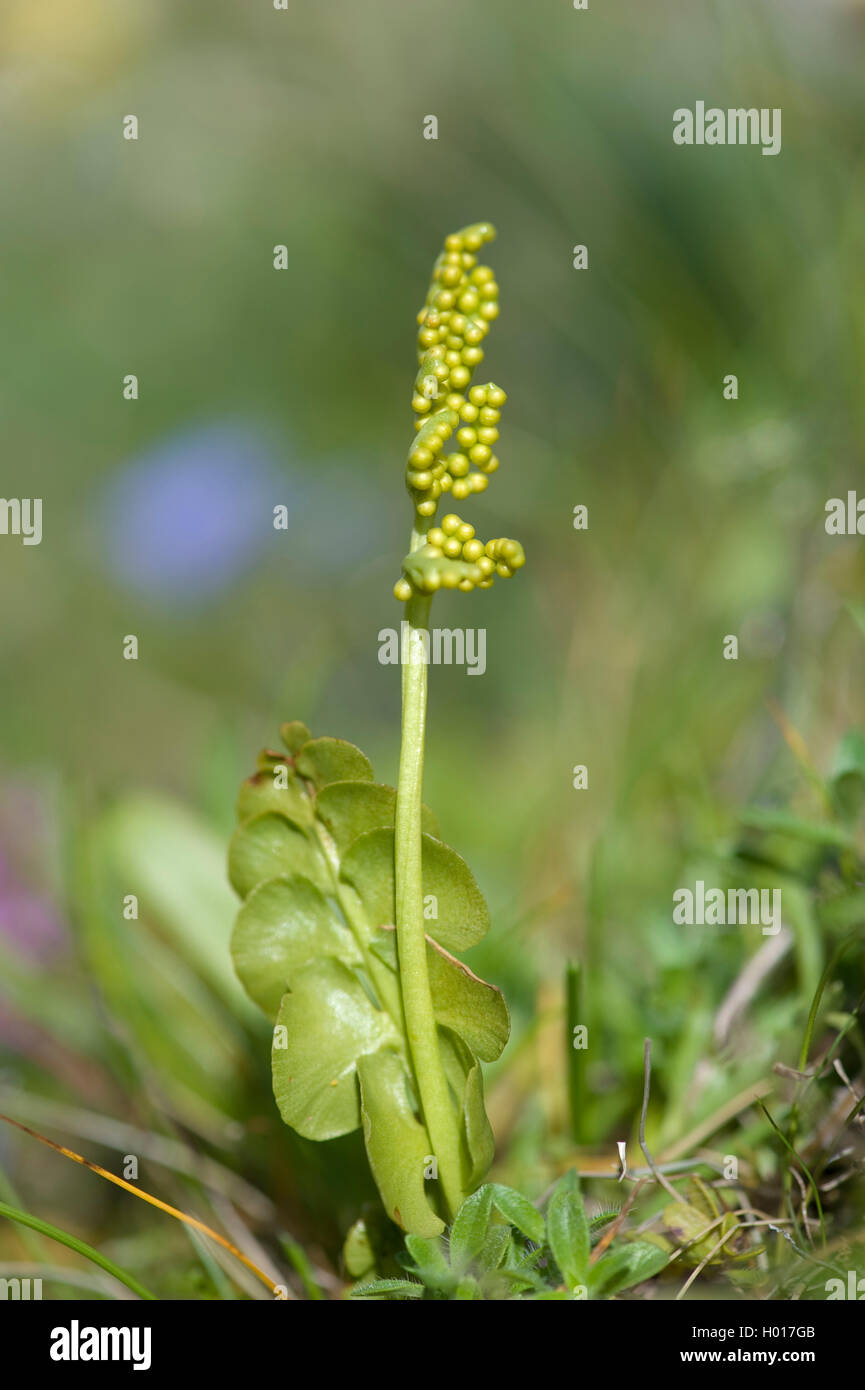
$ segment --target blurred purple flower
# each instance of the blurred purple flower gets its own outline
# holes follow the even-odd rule
[[[44,865],[52,860],[55,842],[53,813],[49,800],[34,786],[22,781],[12,780],[0,785],[0,936],[21,955],[39,961],[46,960],[64,950],[67,942],[66,927],[45,890],[29,886],[45,880]]]
[[[215,596],[251,565],[273,539],[273,506],[293,503],[291,482],[277,466],[276,453],[264,434],[253,426],[226,423],[189,429],[132,459],[105,485],[99,510],[109,564],[118,578],[146,597],[173,603],[195,603]]]
[[[41,961],[55,956],[65,941],[65,930],[57,913],[47,899],[26,887],[16,876],[4,854],[0,850],[0,935],[22,956]]]
[[[7,948],[22,962],[28,962],[35,981],[58,962],[61,969],[69,951],[69,937],[64,920],[53,904],[49,891],[42,886],[51,875],[46,870],[56,848],[55,821],[50,798],[35,786],[22,781],[10,781],[0,785],[0,946]],[[0,1045],[14,1054],[36,1057],[44,1039],[41,1030],[23,1016],[4,993],[0,977]]]

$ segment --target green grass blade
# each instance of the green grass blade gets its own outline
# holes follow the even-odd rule
[[[582,1018],[582,977],[579,963],[571,961],[566,964],[565,982],[566,992],[566,1035],[565,1042],[567,1061],[568,1095],[571,1133],[575,1144],[585,1143],[585,1123],[586,1087],[585,1080],[586,1050],[575,1048],[575,1028],[586,1021]]]
[[[300,1278],[308,1298],[314,1301],[321,1301],[326,1299],[326,1295],[317,1281],[311,1264],[302,1246],[287,1235],[280,1235],[279,1240],[282,1247],[293,1268]]]
[[[819,1219],[822,1242],[825,1248],[826,1242],[826,1231],[823,1210],[818,1189],[810,1170],[804,1162],[794,1147],[777,1124],[762,1101],[757,1102],[775,1132],[804,1173],[812,1190]]]
[[[824,991],[841,957],[852,942],[861,932],[861,926],[857,925],[841,939],[824,969],[811,1004],[799,1060],[799,1070],[804,1072],[806,1068],[818,1012]]]
[[[155,1296],[145,1288],[133,1277],[95,1249],[76,1237],[30,1214],[17,1209],[0,1201],[0,1214],[57,1241],[96,1264],[117,1279],[144,1300],[155,1301]]]

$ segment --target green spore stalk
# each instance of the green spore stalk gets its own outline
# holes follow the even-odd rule
[[[369,1162],[387,1215],[406,1232],[436,1236],[483,1179],[493,1158],[494,1141],[484,1106],[481,1063],[500,1056],[510,1028],[502,993],[469,971],[457,956],[481,939],[490,924],[486,905],[468,866],[440,837],[434,816],[422,803],[429,612],[436,590],[487,588],[524,565],[523,549],[516,540],[476,540],[474,528],[452,512],[434,524],[443,495],[459,500],[485,489],[499,462],[492,452],[505,393],[492,383],[471,386],[472,373],[484,358],[481,344],[498,312],[498,289],[491,269],[477,264],[477,252],[495,233],[483,222],[447,237],[419,318],[419,369],[415,384],[416,437],[409,454],[406,479],[414,511],[411,545],[394,592],[406,605],[409,659],[402,669],[402,736],[397,789],[377,784],[370,763],[354,745],[334,738],[314,738],[299,721],[281,726],[284,751],[263,751],[257,772],[242,785],[229,860],[229,877],[243,901],[231,939],[235,967],[246,990],[273,1021],[272,1073],[275,1098],[284,1121],[304,1137],[324,1141],[362,1127]],[[431,899],[437,910],[426,922],[423,904]],[[455,430],[459,451],[443,453]]]
[[[438,527],[432,524],[442,497],[449,494],[460,500],[484,491],[500,463],[493,451],[506,392],[493,383],[470,386],[473,374],[484,358],[482,343],[499,312],[497,284],[492,269],[478,264],[477,251],[496,234],[489,223],[480,223],[448,236],[435,265],[425,304],[418,316],[418,369],[412,405],[417,415],[416,438],[407,456],[406,483],[416,511],[410,546],[394,596],[406,602],[410,658],[402,671],[402,738],[397,793],[395,847],[396,921],[404,1017],[422,1109],[434,1149],[447,1206],[453,1215],[466,1195],[460,1183],[458,1118],[451,1103],[440,1057],[434,1009],[426,967],[421,860],[421,812],[428,667],[423,655],[432,597],[439,588],[469,590],[492,587],[496,573],[507,578],[526,561],[521,545],[512,539],[478,540],[473,526],[449,512]],[[455,431],[458,451],[443,452]]]

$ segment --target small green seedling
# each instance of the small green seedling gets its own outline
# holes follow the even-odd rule
[[[377,783],[368,760],[355,746],[335,738],[313,738],[301,722],[280,729],[285,751],[261,753],[258,770],[241,788],[229,866],[231,882],[243,900],[231,942],[236,970],[247,992],[274,1022],[272,1064],[274,1095],[284,1121],[306,1138],[325,1141],[363,1127],[367,1156],[388,1216],[409,1234],[435,1238],[484,1179],[495,1148],[484,1104],[481,1062],[497,1059],[507,1041],[510,1019],[501,993],[462,964],[457,955],[481,940],[490,923],[486,904],[466,863],[440,839],[435,819],[422,802],[430,604],[437,589],[485,589],[524,565],[523,547],[511,539],[477,540],[473,527],[452,512],[435,524],[438,506],[449,493],[458,501],[485,489],[499,462],[493,452],[505,393],[494,384],[470,385],[490,324],[498,314],[498,288],[490,268],[477,264],[477,251],[495,235],[489,224],[479,224],[447,237],[419,318],[418,360],[413,406],[418,418],[405,476],[414,511],[411,545],[394,592],[405,604],[409,654],[402,671],[402,738],[397,790]],[[455,431],[458,450],[443,452]]]
[[[476,1301],[480,1300],[579,1301],[613,1297],[653,1277],[668,1263],[666,1254],[642,1240],[625,1241],[613,1249],[594,1248],[609,1215],[593,1222],[586,1214],[577,1174],[570,1171],[555,1185],[544,1214],[519,1192],[497,1183],[486,1184],[466,1199],[452,1224],[447,1242],[408,1234],[401,1277],[373,1278],[357,1267],[354,1271],[360,1278],[350,1296],[366,1300],[440,1299]]]

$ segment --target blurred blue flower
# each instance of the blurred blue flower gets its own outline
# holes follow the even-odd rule
[[[164,602],[193,604],[215,596],[253,564],[264,549],[274,541],[273,506],[284,503],[292,511],[294,499],[291,481],[277,464],[276,451],[263,432],[250,425],[224,423],[190,429],[131,459],[104,487],[99,510],[105,552],[115,577],[144,596]]]

